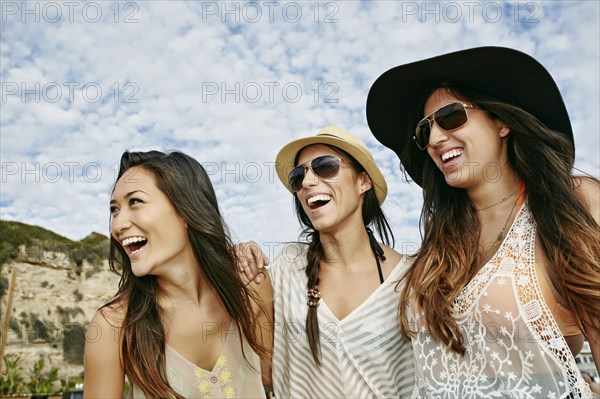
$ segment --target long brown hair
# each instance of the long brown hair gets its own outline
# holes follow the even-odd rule
[[[165,193],[188,226],[188,236],[195,255],[210,283],[216,290],[227,311],[253,350],[262,355],[264,350],[259,343],[255,331],[255,320],[251,311],[251,298],[257,299],[254,294],[245,287],[236,270],[236,260],[227,227],[220,213],[214,189],[203,167],[194,159],[180,152],[163,153],[158,151],[143,152],[126,152],[122,154],[117,181],[130,167],[140,167],[154,174],[158,188]],[[161,322],[162,310],[157,300],[158,286],[155,275],[136,277],[132,272],[130,260],[120,243],[111,237],[109,263],[112,270],[121,275],[116,297],[103,307],[126,304],[126,313],[120,330],[122,366],[128,378],[149,397],[182,397],[173,390],[167,379],[165,357],[165,330]]]
[[[536,221],[542,249],[548,260],[548,273],[554,286],[580,321],[593,319],[592,329],[600,330],[600,293],[598,283],[600,251],[599,236],[600,228],[574,190],[578,180],[572,177],[574,150],[572,142],[562,133],[550,130],[532,115],[516,106],[504,103],[467,88],[445,84],[447,91],[463,101],[479,105],[493,118],[503,122],[512,130],[508,137],[508,161],[526,187],[529,207]],[[449,186],[431,158],[425,153],[422,178],[424,202],[421,215],[423,241],[413,264],[405,276],[405,286],[401,295],[399,308],[402,332],[410,339],[415,333],[409,324],[405,309],[411,300],[415,300],[419,311],[424,313],[426,326],[435,339],[461,354],[465,352],[464,338],[452,314],[454,300],[475,274],[480,260],[479,241],[480,225],[465,190]],[[408,122],[411,130],[423,116],[424,105],[433,88],[414,109]],[[417,150],[415,144],[405,143],[404,154],[412,157]],[[590,178],[599,185],[598,179]]]
[[[307,265],[305,271],[308,278],[307,283],[307,290],[311,289],[319,284],[319,275],[320,263],[323,258],[325,252],[320,240],[319,232],[315,230],[308,216],[305,212],[297,195],[294,195],[295,212],[301,224],[305,227],[301,235],[308,241],[307,258]],[[362,217],[365,227],[373,226],[384,243],[386,245],[394,247],[394,237],[388,222],[376,196],[374,186],[365,193],[365,198],[362,207]],[[317,307],[307,306],[308,310],[305,324],[308,342],[315,363],[320,366],[320,331],[318,323],[318,318]],[[359,173],[365,171],[361,164],[348,153],[334,146],[328,146],[337,152],[344,155],[351,163],[354,169]],[[295,160],[295,165],[297,165],[299,156],[301,151],[299,151]]]

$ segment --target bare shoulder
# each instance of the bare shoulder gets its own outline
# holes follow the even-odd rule
[[[125,317],[127,309],[125,302],[120,302],[107,305],[97,310],[92,319],[92,321],[101,324],[105,323],[110,325],[115,324],[120,325],[123,321]]]
[[[109,338],[110,342],[118,341],[120,334],[120,329],[126,314],[126,306],[122,303],[117,304],[111,304],[98,309],[92,318],[88,326],[88,332],[86,335],[86,340],[89,341],[101,342]]]
[[[407,271],[409,267],[412,262],[410,257],[395,250],[386,246],[382,245],[386,259],[385,263],[384,270],[387,269],[387,273],[383,273],[388,275],[397,268],[403,274]]]
[[[124,306],[110,305],[101,308],[97,311],[88,325],[85,337],[84,366],[85,379],[84,390],[84,398],[122,397],[124,383],[124,372],[121,360],[121,352],[120,348],[121,338],[120,329],[126,313]]]
[[[588,210],[597,222],[600,223],[600,181],[597,179],[589,177],[573,177],[575,192],[580,199],[584,202]]]
[[[396,265],[404,258],[404,255],[400,253],[394,249],[386,246],[382,244],[380,244],[384,251],[384,254],[386,258],[386,260],[389,260],[391,264]]]

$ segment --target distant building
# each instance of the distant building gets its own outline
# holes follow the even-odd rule
[[[582,349],[578,355],[575,359],[576,362],[580,371],[585,372],[593,378],[595,382],[600,382],[600,377],[595,365],[590,346],[588,341],[585,341]]]

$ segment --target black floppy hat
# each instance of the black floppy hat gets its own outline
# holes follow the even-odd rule
[[[397,66],[385,72],[374,82],[368,94],[366,108],[367,121],[370,129],[379,142],[396,152],[408,174],[417,184],[421,185],[421,170],[428,152],[418,150],[411,138],[415,131],[407,129],[409,115],[415,103],[420,101],[427,91],[444,82],[467,86],[481,93],[521,108],[534,116],[549,128],[565,134],[574,145],[573,133],[570,121],[563,99],[554,79],[541,63],[525,53],[510,48],[498,47],[479,47],[450,53],[419,61]],[[406,145],[415,146],[415,151],[403,151]]]

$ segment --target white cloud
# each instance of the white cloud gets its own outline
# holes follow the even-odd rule
[[[107,207],[108,193],[120,154],[127,149],[179,149],[192,155],[209,167],[225,218],[237,238],[265,243],[297,239],[299,230],[290,195],[269,171],[278,149],[292,139],[333,123],[352,129],[368,143],[388,180],[389,196],[384,207],[400,244],[419,242],[417,226],[422,201],[418,186],[404,183],[395,154],[374,140],[366,125],[364,110],[369,85],[384,71],[396,65],[463,48],[487,45],[511,46],[536,56],[557,79],[572,117],[577,146],[577,165],[596,175],[600,174],[599,71],[599,4],[595,2],[371,2],[299,2],[253,3],[160,1],[144,2],[90,2],[102,10],[102,19],[95,23],[92,5],[83,15],[84,2],[75,7],[72,22],[68,21],[68,8],[57,2],[63,13],[59,23],[48,22],[54,16],[40,14],[40,23],[21,13],[22,2],[3,2],[1,6],[14,5],[18,10],[3,14],[1,45],[2,77],[2,218],[37,224],[77,240],[95,230],[107,234]],[[47,101],[54,93],[44,93],[39,103],[32,100],[32,95],[7,94],[10,83],[33,89],[38,82],[41,87],[56,82],[63,90],[58,102]],[[63,179],[52,183],[48,165],[60,164]],[[103,176],[92,183],[92,165],[97,165]],[[103,94],[96,103],[90,100],[98,86]],[[28,2],[30,9],[37,3],[42,13],[45,2]],[[71,164],[75,172],[71,181],[67,176]],[[260,179],[251,173],[260,166]]]

